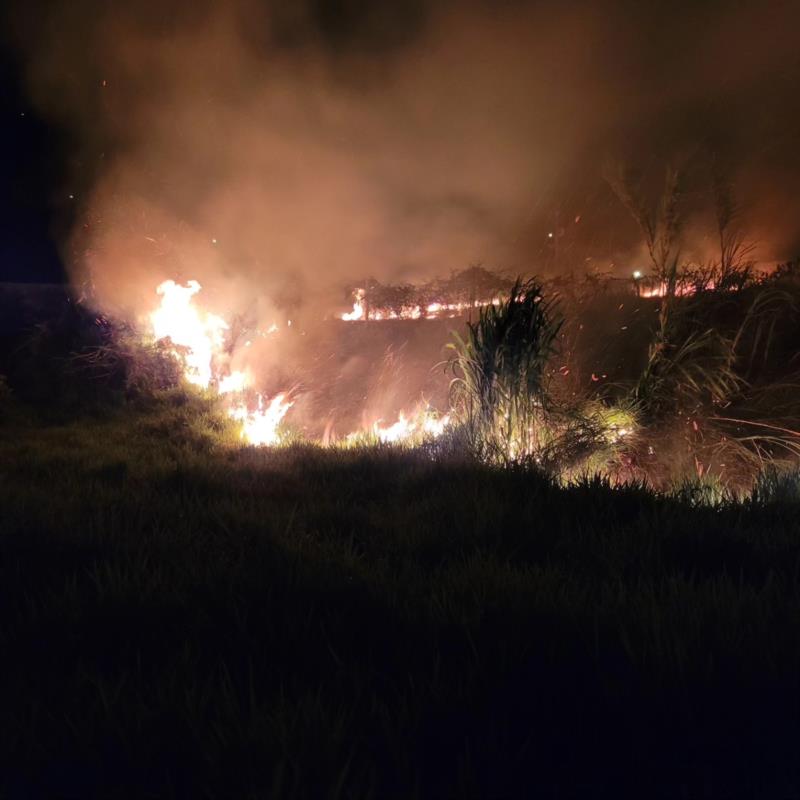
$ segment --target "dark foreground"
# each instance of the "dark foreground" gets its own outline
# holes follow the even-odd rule
[[[800,797],[800,520],[790,484],[774,488],[772,499],[713,509],[654,497],[639,489],[613,491],[597,483],[562,491],[530,472],[507,472],[387,450],[333,452],[307,448],[264,451],[227,448],[188,404],[59,426],[6,419],[0,438],[0,797],[328,797],[332,798],[703,797]]]

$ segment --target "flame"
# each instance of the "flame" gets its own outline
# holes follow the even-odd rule
[[[260,394],[252,392],[253,375],[247,370],[225,371],[225,333],[230,329],[225,319],[196,307],[195,299],[202,286],[193,279],[182,285],[168,279],[158,286],[156,291],[162,303],[148,316],[154,338],[169,339],[175,347],[173,353],[182,365],[186,379],[203,388],[213,387],[224,400],[228,416],[240,423],[242,440],[253,445],[273,445],[280,442],[279,426],[294,403],[284,391],[267,400]],[[425,404],[420,404],[408,416],[402,410],[394,423],[385,426],[380,419],[372,425],[371,434],[382,443],[409,443],[441,436],[451,421],[449,415],[439,416]],[[429,318],[441,312],[465,309],[472,304],[459,303],[455,304],[432,304],[423,309],[418,306],[401,309],[401,313],[376,311],[373,319],[418,319],[424,315]],[[353,311],[340,317],[349,321],[365,318],[364,289],[355,292]],[[266,336],[279,330],[274,323],[266,332],[258,331],[259,335]],[[363,433],[353,433],[345,438],[346,443],[357,440]]]
[[[428,437],[437,438],[442,435],[450,423],[450,415],[447,414],[441,417],[435,417],[430,415],[426,415],[422,424],[422,430]]]
[[[352,311],[341,315],[341,319],[347,321],[353,321],[363,319],[365,311],[363,301],[366,292],[362,289],[357,289],[354,294],[354,299]]]
[[[341,314],[339,318],[345,321],[359,321],[368,319],[373,321],[392,320],[399,320],[435,319],[445,316],[452,318],[457,316],[470,309],[491,305],[498,306],[502,300],[498,297],[489,298],[470,302],[461,302],[447,303],[433,302],[424,306],[418,305],[402,306],[399,311],[374,308],[367,314],[364,301],[367,292],[362,288],[358,288],[354,293],[353,307],[351,311]]]
[[[217,315],[199,311],[193,304],[192,298],[202,289],[198,281],[190,280],[185,287],[169,279],[158,286],[156,291],[162,298],[161,304],[149,317],[155,339],[170,339],[174,344],[186,350],[183,354],[175,353],[182,359],[186,379],[195,385],[206,388],[210,385],[213,375],[213,357],[223,347],[224,333],[228,328],[227,323]]]
[[[667,283],[662,281],[654,285],[641,287],[639,291],[639,296],[644,298],[665,297],[668,292],[668,287]],[[674,292],[675,296],[683,297],[692,295],[696,293],[696,289],[693,285],[682,282],[677,282],[674,288]],[[708,288],[714,288],[713,281]]]
[[[158,286],[155,292],[162,297],[160,306],[148,316],[153,335],[157,340],[168,339],[177,347],[172,351],[182,364],[186,380],[198,386],[208,389],[215,381],[217,394],[228,398],[227,415],[241,423],[243,439],[249,444],[260,445],[276,444],[279,440],[278,427],[293,404],[284,393],[278,394],[266,404],[261,394],[256,393],[257,408],[250,410],[242,394],[252,387],[252,375],[244,370],[220,374],[215,373],[215,361],[223,361],[224,338],[229,326],[220,316],[197,309],[193,300],[202,287],[196,280],[191,280],[184,286],[168,279]],[[266,333],[272,333],[278,329],[274,324]]]
[[[412,419],[408,419],[402,411],[399,413],[398,420],[388,427],[382,427],[379,420],[373,426],[373,433],[382,443],[398,443],[407,442],[415,438],[438,438],[444,432],[450,421],[449,415],[438,417],[434,416],[427,410],[421,411],[417,410]]]
[[[248,374],[242,371],[235,371],[220,379],[216,390],[221,394],[240,392],[247,388],[251,382]]]
[[[249,411],[246,405],[242,404],[230,410],[229,415],[242,423],[242,438],[248,443],[256,446],[277,444],[280,440],[277,429],[293,403],[288,400],[285,393],[280,393],[274,397],[265,408],[262,396],[258,394],[258,408],[254,411]]]
[[[450,415],[439,416],[426,405],[416,407],[409,418],[404,411],[400,411],[397,421],[387,426],[382,425],[382,420],[375,421],[371,430],[372,435],[383,443],[409,443],[416,440],[439,438],[450,423]],[[356,432],[349,435],[346,439],[351,442],[355,441],[362,435]]]
[[[409,421],[401,410],[398,420],[393,424],[385,428],[380,426],[380,421],[376,422],[373,427],[373,431],[376,436],[381,442],[390,443],[395,443],[410,437],[416,427],[413,422]]]

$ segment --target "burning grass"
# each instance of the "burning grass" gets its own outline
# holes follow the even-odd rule
[[[233,422],[241,442],[258,446],[303,441],[342,447],[386,443],[415,448],[441,439],[441,449],[496,464],[530,463],[563,483],[596,473],[613,482],[641,481],[662,492],[700,478],[735,494],[748,491],[764,469],[793,469],[800,458],[800,406],[796,387],[800,384],[794,348],[800,298],[793,274],[785,270],[768,279],[748,273],[722,290],[713,283],[697,283],[691,292],[661,298],[636,296],[631,289],[581,291],[562,283],[562,292],[533,280],[517,281],[501,299],[470,310],[477,318],[456,330],[442,321],[371,321],[358,326],[329,322],[330,354],[324,358],[308,347],[298,363],[309,362],[292,382],[259,376],[258,361],[237,361],[254,334],[205,308],[199,283],[163,283],[154,294],[154,307],[137,329],[68,305],[65,319],[39,325],[19,347],[8,371],[11,394],[62,417],[66,408],[97,410],[156,396],[173,387],[215,398],[216,412]],[[290,352],[306,331],[274,325],[262,335],[272,352]],[[426,332],[428,358],[407,366],[411,332]],[[441,361],[436,367],[436,341],[443,345],[450,328],[450,400]],[[434,404],[406,389],[436,372],[440,380],[427,379],[438,399]]]

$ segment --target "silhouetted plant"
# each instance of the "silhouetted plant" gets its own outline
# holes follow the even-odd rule
[[[547,405],[546,366],[556,347],[556,339],[562,323],[556,304],[543,298],[540,284],[534,279],[524,280],[518,277],[506,298],[481,309],[477,321],[469,324],[464,339],[454,332],[454,341],[448,345],[452,353],[449,365],[454,375],[451,385],[452,407],[467,427],[473,441],[508,459],[530,452],[536,435],[537,418]]]

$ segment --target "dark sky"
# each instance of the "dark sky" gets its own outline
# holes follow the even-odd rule
[[[61,165],[58,153],[61,144],[58,135],[42,118],[24,96],[20,73],[15,63],[5,54],[0,59],[0,143],[3,155],[0,161],[0,281],[58,282],[64,279],[65,274],[57,243],[55,224]]]
[[[780,260],[800,255],[800,3],[777,0],[680,0],[676,2],[455,2],[336,0],[278,3],[75,0],[8,5],[0,73],[3,154],[0,176],[0,273],[5,280],[58,280],[65,260],[72,275],[105,275],[110,285],[189,268],[238,280],[312,282],[317,276],[415,278],[479,261],[510,269],[544,269],[552,257],[548,233],[557,231],[566,267],[626,268],[638,258],[637,232],[602,180],[602,164],[612,157],[642,168],[654,193],[665,161],[689,153],[686,252],[703,257],[710,239],[709,164],[724,163],[742,207],[742,225],[758,243],[761,260]]]

